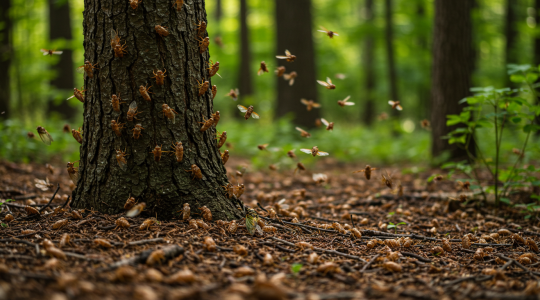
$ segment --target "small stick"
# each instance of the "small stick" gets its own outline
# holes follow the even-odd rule
[[[33,246],[37,245],[29,241],[16,239],[10,238],[8,239],[0,239],[0,242],[7,242],[20,243],[30,245],[28,246]]]
[[[259,209],[260,207],[263,211],[268,212],[266,209],[261,206],[261,204],[257,202],[257,204],[259,207]]]
[[[374,257],[368,262],[364,266],[360,271],[360,273],[361,273],[365,272],[367,268],[371,266],[376,260],[379,256],[380,258],[380,254],[378,254]]]
[[[40,215],[43,211],[44,210],[49,206],[50,206],[51,203],[55,197],[60,188],[59,182],[57,185],[57,188],[53,195],[47,204],[48,205],[46,205],[39,210]]]
[[[313,249],[320,252],[324,252],[330,254],[332,254],[349,258],[354,259],[367,263],[365,260],[357,256],[351,255],[345,253],[339,252],[335,250],[330,250],[322,248],[314,247]],[[271,239],[275,240],[288,245],[291,246],[296,247],[296,245],[292,243],[275,237],[271,237]]]
[[[83,259],[89,261],[103,261],[103,259],[99,258],[94,258],[88,257],[84,255],[79,254],[70,252],[65,252],[64,250],[64,254],[67,256],[76,258],[81,259]]]
[[[149,239],[136,241],[130,242],[127,244],[132,246],[135,245],[139,245],[143,244],[156,242],[160,242],[164,240],[163,238],[156,238],[152,239]]]
[[[402,255],[415,258],[419,260],[420,261],[430,263],[428,262],[432,262],[432,260],[428,259],[416,254],[408,252],[400,252]]]
[[[65,207],[70,200],[70,196],[68,195],[66,202],[62,205],[61,209],[65,208]]]

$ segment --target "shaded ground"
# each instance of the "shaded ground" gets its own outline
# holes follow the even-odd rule
[[[268,211],[272,207],[279,215],[275,218],[266,218],[266,228],[264,234],[251,236],[246,230],[244,221],[239,219],[236,233],[231,232],[230,224],[213,221],[202,222],[201,212],[191,211],[191,219],[200,220],[197,228],[182,220],[161,221],[144,230],[138,229],[150,216],[142,214],[134,218],[127,218],[130,228],[116,228],[116,221],[126,214],[106,215],[91,211],[79,211],[82,220],[67,206],[61,209],[72,189],[65,167],[57,167],[52,174],[43,166],[0,163],[0,199],[18,199],[2,206],[1,221],[9,212],[15,219],[0,229],[0,299],[215,299],[218,295],[224,299],[362,299],[366,298],[467,299],[483,298],[500,299],[538,299],[540,270],[537,253],[539,240],[538,219],[527,220],[515,209],[494,210],[447,198],[471,194],[445,180],[427,186],[426,179],[431,174],[399,175],[396,169],[392,190],[381,183],[381,170],[375,171],[368,182],[361,173],[351,174],[352,168],[329,163],[319,168],[328,176],[326,182],[315,182],[311,173],[303,170],[292,177],[292,171],[247,173],[237,180],[247,187],[241,199],[263,217],[270,215],[258,207],[257,202]],[[25,208],[26,203],[40,210],[48,202],[59,181],[62,187],[49,207],[40,216],[28,217]],[[45,191],[37,187],[35,180],[47,178],[53,184]],[[113,247],[107,248],[96,244],[95,239],[106,239]],[[61,246],[61,238],[69,233],[70,243]],[[67,220],[60,229],[52,229],[59,220]],[[243,165],[241,161],[230,159],[228,166]],[[403,197],[397,193],[400,182],[403,186]],[[54,248],[47,247],[46,238],[54,243]],[[388,229],[390,222],[403,225]],[[165,250],[160,261],[158,249]],[[211,237],[216,245],[209,243],[206,237]]]

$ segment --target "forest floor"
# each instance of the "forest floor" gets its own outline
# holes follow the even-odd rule
[[[293,176],[291,172],[247,172],[239,181],[247,186],[242,200],[265,218],[270,214],[257,207],[257,202],[267,210],[274,208],[279,217],[264,219],[265,233],[248,234],[243,220],[237,220],[238,228],[234,234],[229,223],[199,220],[197,228],[184,220],[162,220],[143,230],[139,228],[149,216],[144,213],[127,220],[130,226],[116,228],[117,220],[126,214],[106,215],[87,210],[76,213],[67,205],[62,208],[73,187],[65,169],[59,166],[52,172],[40,165],[0,163],[0,198],[17,200],[1,205],[0,222],[9,212],[15,219],[0,228],[0,299],[217,299],[323,299],[540,299],[540,263],[537,256],[540,237],[538,217],[527,219],[515,208],[494,209],[472,201],[449,200],[472,193],[444,180],[428,184],[426,179],[433,173],[401,175],[399,170],[393,170],[393,191],[381,183],[381,169],[374,171],[369,182],[362,173],[352,174],[353,166],[327,162],[317,167],[327,175],[326,182],[315,182],[310,171],[302,171]],[[61,189],[43,213],[30,218],[24,210],[27,203],[39,210],[46,205],[56,189],[57,182]],[[232,158],[227,165],[229,169],[244,162]],[[190,218],[201,219],[193,208]],[[404,195],[395,191],[401,183]],[[35,182],[47,178],[51,184]],[[388,229],[389,223],[400,224]]]

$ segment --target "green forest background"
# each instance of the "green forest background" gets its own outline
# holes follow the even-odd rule
[[[420,126],[421,119],[429,119],[429,110],[424,103],[429,103],[432,53],[431,48],[434,17],[434,0],[409,0],[395,1],[392,14],[393,40],[397,72],[399,98],[404,108],[398,120],[377,121],[368,128],[363,120],[364,99],[368,96],[363,84],[367,75],[362,66],[363,37],[370,32],[375,38],[375,94],[377,115],[384,112],[390,115],[390,97],[385,44],[384,1],[374,1],[374,22],[365,22],[364,0],[312,0],[313,33],[318,79],[331,76],[338,87],[333,93],[319,92],[318,97],[322,105],[321,115],[329,121],[336,121],[335,130],[329,133],[320,128],[310,130],[313,136],[309,142],[342,161],[381,163],[430,162],[430,132]],[[72,90],[54,89],[49,82],[54,78],[63,76],[50,68],[60,60],[58,56],[43,56],[39,49],[73,50],[73,70],[84,63],[82,16],[83,1],[69,1],[73,39],[69,41],[60,39],[49,41],[48,0],[11,0],[12,7],[9,13],[13,26],[10,79],[9,119],[2,119],[0,126],[0,157],[8,160],[45,162],[51,158],[60,162],[78,160],[78,144],[69,133],[62,133],[62,126],[68,122],[73,129],[82,126],[82,107],[80,102],[71,99],[68,104],[75,109],[72,119],[66,120],[48,109],[50,100],[59,103],[72,95]],[[284,153],[260,152],[255,145],[267,143],[285,150],[305,148],[306,142],[301,138],[287,118],[276,120],[274,114],[277,80],[283,80],[272,73],[278,65],[274,55],[282,55],[283,49],[276,48],[274,2],[266,0],[248,0],[248,21],[251,52],[251,69],[255,93],[241,102],[254,104],[261,118],[257,123],[240,119],[235,102],[225,94],[238,86],[240,55],[239,0],[221,0],[222,12],[220,19],[216,19],[216,0],[206,2],[211,59],[220,63],[219,77],[212,77],[219,89],[213,107],[221,112],[220,128],[226,128],[229,138],[231,155],[249,157],[258,166],[267,166],[269,157],[278,163]],[[509,85],[506,64],[533,64],[535,59],[533,46],[534,40],[540,36],[537,26],[538,12],[535,7],[537,1],[516,0],[475,0],[473,19],[473,45],[475,52],[475,61],[472,86],[493,86],[500,89]],[[29,139],[25,133],[35,130],[38,125],[46,127],[55,140],[52,146],[45,148],[39,139]],[[514,5],[515,18],[512,22],[515,29],[514,40],[508,53],[506,34],[508,1]],[[503,155],[512,155],[512,148],[525,136],[520,130],[506,138],[502,147]],[[330,39],[323,33],[317,32],[320,25],[340,33],[338,38]],[[349,95],[356,106],[341,108],[335,102]],[[271,73],[256,76],[261,60],[268,62]],[[531,144],[529,159],[538,159],[539,148],[537,142]],[[75,86],[79,88],[84,84],[82,74],[75,73]],[[213,39],[216,35],[222,37],[223,47],[218,47]],[[346,75],[345,79],[334,79],[337,73]],[[68,0],[56,1],[54,5],[64,5]],[[490,148],[480,140],[490,156]]]

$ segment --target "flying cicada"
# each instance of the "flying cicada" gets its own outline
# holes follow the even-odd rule
[[[255,231],[261,235],[263,235],[263,232],[261,228],[258,224],[259,217],[255,210],[246,207],[246,215],[245,220],[246,224],[246,228],[250,234],[250,235],[254,235]]]

